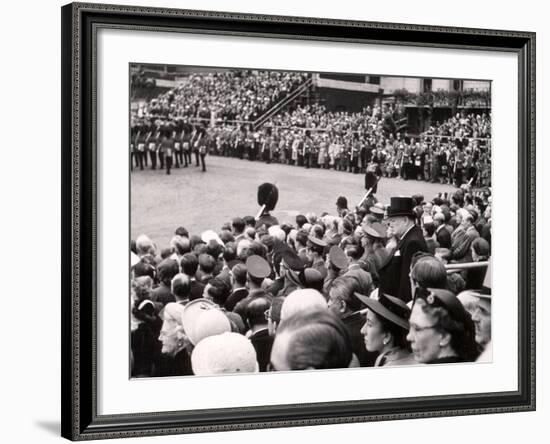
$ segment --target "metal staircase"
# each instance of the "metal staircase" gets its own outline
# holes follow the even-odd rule
[[[281,111],[293,102],[299,97],[310,90],[311,85],[312,87],[313,81],[311,77],[285,97],[278,102],[263,114],[259,118],[254,121],[253,126],[254,131],[256,130],[272,117]]]

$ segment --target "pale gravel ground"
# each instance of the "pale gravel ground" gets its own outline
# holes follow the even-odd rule
[[[173,169],[171,175],[166,175],[164,171],[155,170],[133,171],[131,175],[131,235],[134,240],[141,233],[147,233],[161,249],[166,247],[177,226],[184,226],[193,234],[198,234],[207,229],[219,230],[223,223],[237,216],[255,215],[259,208],[256,200],[257,186],[263,182],[275,182],[279,189],[279,201],[273,214],[282,222],[294,222],[295,216],[300,213],[312,212],[319,214],[324,211],[335,214],[335,201],[340,194],[347,197],[350,208],[356,205],[364,194],[364,175],[274,164],[213,156],[207,156],[207,172],[203,173],[196,167]],[[433,184],[421,181],[382,178],[379,184],[377,198],[387,204],[392,196],[408,196],[421,192],[429,200],[441,192],[452,192],[455,188],[448,185]]]

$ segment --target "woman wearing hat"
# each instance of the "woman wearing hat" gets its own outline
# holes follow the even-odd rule
[[[163,324],[158,338],[162,345],[161,355],[156,366],[154,376],[171,376],[192,375],[190,356],[188,350],[189,340],[183,328],[183,320],[184,306],[175,302],[166,304],[162,312]]]
[[[478,354],[475,341],[475,332],[472,318],[455,295],[447,290],[432,288],[428,289],[418,288],[415,300],[409,320],[409,332],[406,339],[411,343],[412,351],[417,362],[430,364],[439,363],[469,362],[476,360]]]
[[[408,318],[410,314],[410,310],[405,303],[397,298],[381,293],[378,300],[356,293],[356,295],[367,307],[366,321],[361,331],[364,337],[365,348],[370,352],[380,352],[373,366],[406,365],[416,363],[411,354],[409,345],[406,338],[409,328]]]

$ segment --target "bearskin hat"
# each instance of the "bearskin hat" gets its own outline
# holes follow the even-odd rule
[[[270,183],[262,183],[258,188],[257,201],[260,206],[265,205],[266,207],[266,211],[272,211],[275,207],[278,201],[278,188],[274,184]]]

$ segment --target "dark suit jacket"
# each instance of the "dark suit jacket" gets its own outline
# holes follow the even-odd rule
[[[416,224],[398,243],[394,252],[381,267],[379,272],[380,280],[380,284],[379,291],[399,298],[405,302],[409,302],[412,298],[411,291],[409,274],[412,257],[417,251],[422,251],[427,252],[427,246],[421,230]]]
[[[231,294],[226,301],[225,305],[225,309],[229,311],[233,311],[233,310],[237,304],[239,302],[244,299],[248,296],[248,290],[245,288],[240,288],[235,291],[231,293]]]
[[[436,234],[436,238],[438,243],[441,248],[446,248],[450,249],[451,247],[451,236],[447,229],[443,226]]]
[[[202,298],[203,293],[205,286],[205,285],[195,280],[191,280],[190,291],[190,295],[189,300],[191,301],[197,299]]]
[[[250,338],[250,340],[256,351],[257,359],[259,366],[260,372],[266,372],[270,361],[271,350],[273,345],[274,337],[270,336],[267,329],[263,329],[265,330],[260,330],[252,335]]]
[[[176,301],[175,296],[171,293],[171,289],[162,282],[158,287],[153,290],[151,294],[151,300],[156,304],[160,304],[161,308],[168,303]]]

